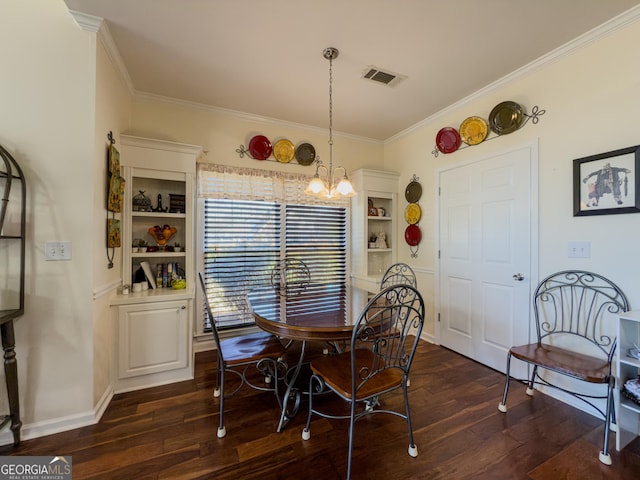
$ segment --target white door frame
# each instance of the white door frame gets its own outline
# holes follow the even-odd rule
[[[434,339],[437,345],[441,345],[440,300],[440,280],[441,270],[439,254],[441,249],[440,240],[440,173],[450,170],[491,159],[497,156],[527,148],[531,150],[530,179],[530,243],[531,247],[530,260],[529,298],[530,300],[539,281],[538,267],[539,263],[538,232],[539,223],[538,219],[539,215],[538,207],[539,203],[538,150],[538,137],[530,141],[501,150],[490,152],[481,157],[445,166],[435,170],[436,177],[435,200],[436,209],[435,214],[435,237],[436,253],[434,288],[434,304],[435,308],[434,329]],[[535,338],[535,332],[532,320],[533,310],[529,301],[529,341]]]

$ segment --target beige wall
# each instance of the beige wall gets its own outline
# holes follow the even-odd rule
[[[94,175],[95,61],[95,39],[77,27],[61,0],[33,0],[28,2],[3,2],[3,26],[0,30],[0,57],[2,61],[2,87],[0,91],[0,143],[12,153],[24,170],[28,193],[25,315],[16,322],[16,346],[22,415],[26,430],[37,424],[33,431],[38,435],[69,419],[93,415],[93,368],[92,297],[94,253],[93,182]],[[72,241],[72,261],[44,261],[44,245],[47,240]],[[3,432],[0,444],[11,437]]]
[[[93,395],[94,404],[99,408],[104,408],[112,391],[114,348],[114,322],[109,303],[110,298],[121,284],[122,272],[122,247],[113,250],[113,268],[108,268],[105,234],[106,213],[105,202],[107,195],[107,152],[110,145],[106,134],[112,131],[116,148],[120,149],[119,133],[127,129],[131,113],[131,94],[114,66],[115,60],[109,56],[103,42],[105,37],[98,34],[96,66],[96,115],[94,157],[94,187],[93,244],[95,248],[93,259],[94,280],[93,325],[94,384]],[[115,219],[121,219],[121,213],[115,213]]]
[[[385,143],[385,164],[399,169],[405,186],[413,173],[419,176],[425,192],[420,202],[424,220],[419,223],[424,233],[418,259],[409,259],[408,247],[400,252],[399,259],[408,262],[427,273],[421,284],[433,283],[432,273],[436,268],[436,177],[439,169],[488,157],[514,147],[537,141],[539,148],[539,273],[541,277],[559,270],[576,268],[598,272],[618,283],[628,296],[633,308],[640,308],[640,291],[637,286],[640,257],[636,251],[640,234],[640,214],[581,217],[573,217],[572,168],[574,159],[640,144],[636,107],[640,104],[640,57],[628,54],[628,46],[640,43],[640,22],[634,22],[596,41],[510,79],[482,94],[475,95],[424,122],[409,133]],[[493,106],[504,100],[513,100],[524,106],[529,113],[535,104],[546,111],[537,125],[529,124],[519,131],[446,155],[440,154],[436,159],[431,153],[438,130],[445,126],[458,127],[467,116],[477,115],[487,118]],[[591,243],[591,259],[568,258],[567,251],[569,241],[587,241]],[[433,315],[425,330],[434,333]]]
[[[202,160],[211,163],[224,164],[245,167],[313,174],[315,169],[311,166],[301,166],[296,163],[282,164],[272,159],[265,161],[254,160],[247,157],[240,158],[236,151],[241,144],[247,147],[250,140],[256,134],[265,135],[273,143],[282,138],[287,138],[296,145],[306,142],[311,143],[324,163],[329,164],[328,139],[328,129],[314,128],[269,119],[212,109],[191,107],[171,102],[154,99],[140,99],[135,101],[130,131],[124,133],[146,137],[157,138],[202,146],[206,154]],[[383,142],[334,133],[334,166],[343,166],[350,171],[363,167],[370,168],[381,168],[383,161]]]

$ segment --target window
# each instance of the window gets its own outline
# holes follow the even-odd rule
[[[246,292],[258,286],[270,284],[272,268],[283,258],[296,258],[306,263],[311,273],[311,284],[309,288],[318,290],[337,289],[346,282],[347,274],[347,205],[303,204],[307,197],[301,197],[296,192],[300,189],[290,187],[297,182],[305,187],[307,178],[301,183],[298,179],[282,178],[289,184],[280,190],[297,194],[271,196],[272,186],[255,188],[256,177],[246,178],[246,185],[242,187],[242,178],[230,178],[225,175],[226,189],[232,181],[234,190],[241,191],[244,195],[230,195],[227,190],[224,197],[243,197],[239,198],[210,198],[216,195],[210,194],[202,200],[202,267],[212,310],[220,329],[254,325],[254,320],[245,301]],[[218,191],[222,188],[208,170],[199,181],[199,185],[215,186]],[[202,308],[201,333],[210,331],[211,326]],[[245,191],[258,190],[267,200],[252,199]],[[272,182],[274,178],[268,177],[265,181]],[[298,308],[308,308],[302,305]]]

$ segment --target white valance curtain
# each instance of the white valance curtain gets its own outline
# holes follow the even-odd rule
[[[237,167],[206,163],[198,163],[197,175],[198,179],[198,196],[204,198],[220,198],[240,200],[260,200],[279,203],[307,205],[327,205],[348,207],[350,198],[334,199],[325,199],[303,193],[312,177],[308,175],[279,172],[259,169]]]

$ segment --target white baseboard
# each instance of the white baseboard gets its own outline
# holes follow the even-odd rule
[[[105,392],[95,407],[93,411],[30,424],[24,424],[21,429],[21,440],[27,440],[41,437],[96,424],[101,418],[109,404],[113,396],[113,391],[110,386]],[[0,433],[0,445],[9,445],[13,443],[13,434],[8,426]]]

